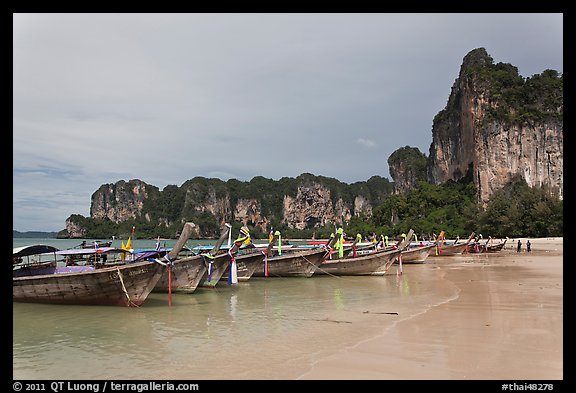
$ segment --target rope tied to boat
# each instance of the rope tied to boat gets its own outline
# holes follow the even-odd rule
[[[158,263],[165,267],[169,267],[167,266],[173,267],[174,265],[174,261],[172,261],[169,257],[168,253],[167,253],[160,259],[159,259],[155,258],[154,257],[153,261]],[[163,262],[161,259],[162,259],[166,260],[168,262]]]
[[[314,266],[321,271],[324,272],[324,273],[337,278],[341,278],[341,277],[334,275],[328,272],[323,269],[322,269],[317,265],[314,264],[308,260],[309,259],[305,257],[307,256],[302,255],[304,256],[302,256],[305,261]]]
[[[118,273],[119,278],[122,286],[122,288],[127,298],[127,306],[133,306],[138,307],[138,305],[133,302],[131,300],[127,290],[124,283],[122,274],[120,270],[119,266],[116,266]]]

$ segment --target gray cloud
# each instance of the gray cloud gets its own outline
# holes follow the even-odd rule
[[[388,177],[387,159],[393,151],[409,144],[428,154],[433,116],[445,105],[464,56],[474,48],[485,47],[494,60],[514,64],[525,77],[549,68],[563,72],[563,14],[79,14],[13,14],[13,164],[14,230],[61,230],[69,214],[89,214],[90,196],[101,184],[137,178],[162,188],[198,176],[248,180],[257,175],[276,179],[308,172],[352,183],[377,175]]]

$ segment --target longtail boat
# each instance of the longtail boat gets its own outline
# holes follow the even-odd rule
[[[387,251],[381,250],[363,254],[359,254],[355,257],[350,257],[335,259],[327,259],[315,270],[314,275],[334,275],[338,276],[351,275],[384,275],[393,264],[399,257],[402,251],[398,250]]]
[[[411,247],[402,251],[401,255],[403,264],[418,263],[425,263],[429,255],[435,251],[436,244],[430,244],[428,245]]]
[[[506,243],[508,239],[508,237],[506,237],[506,239],[502,242],[501,242],[494,244],[490,243],[485,245],[486,252],[496,252],[500,251],[504,248]]]
[[[175,292],[193,293],[198,286],[202,277],[206,270],[206,265],[203,257],[199,255],[195,255],[178,259],[172,262],[171,271],[169,275],[167,269],[162,273],[161,277],[158,281],[153,290],[155,292],[167,292],[171,290]]]
[[[240,254],[235,257],[235,259],[237,266],[237,277],[238,281],[248,281],[252,276],[256,270],[264,261],[265,255],[262,251],[258,249],[254,249],[254,252],[244,254]],[[221,280],[228,279],[228,275],[230,274],[230,265],[224,273],[221,278]]]
[[[437,256],[449,256],[461,254],[467,251],[469,243],[471,242],[474,237],[474,231],[472,233],[466,242],[461,243],[445,244],[441,243],[441,244],[437,249]],[[438,242],[442,242],[443,240],[439,238]],[[443,235],[443,232],[440,234]]]
[[[467,251],[470,253],[492,253],[500,251],[504,248],[506,243],[509,238],[507,236],[505,240],[495,244],[494,245],[493,240],[490,236],[483,245],[478,241],[470,242]]]
[[[220,270],[216,269],[216,273],[210,275],[210,282],[206,283],[208,276],[209,270],[214,271],[213,267],[228,263],[228,258],[226,254],[222,254],[216,255],[227,236],[230,228],[230,224],[227,224],[216,244],[206,253],[190,256],[180,257],[177,255],[175,259],[168,262],[171,266],[171,270],[166,269],[159,280],[154,289],[154,292],[167,292],[171,291],[178,292],[191,293],[195,291],[198,286],[206,286],[210,287],[216,285],[221,275]]]
[[[214,288],[223,275],[225,271],[229,268],[230,264],[230,256],[226,253],[222,253],[210,258],[206,254],[200,255],[205,258],[204,260],[207,266],[207,268],[204,272],[201,278],[199,286],[205,288]]]
[[[367,252],[357,252],[356,247],[356,242],[353,243],[350,252],[346,253],[346,248],[344,248],[344,257],[340,257],[336,250],[331,253],[328,259],[323,262],[316,271],[315,274],[321,275],[326,274],[339,276],[344,275],[384,275],[389,269],[399,258],[403,249],[407,247],[413,234],[412,228],[408,235],[390,249],[384,248]],[[359,241],[361,237],[356,238]]]
[[[34,245],[25,247],[14,248],[13,254],[15,263],[13,273],[13,301],[18,302],[61,304],[92,305],[141,306],[160,277],[164,267],[157,263],[147,261],[99,268],[93,265],[58,266],[63,262],[57,258],[63,257],[55,247],[39,245]],[[23,257],[34,259],[31,263],[24,262]]]
[[[112,241],[108,241],[102,242],[94,241],[90,243],[86,243],[84,240],[78,247],[80,248],[89,249],[94,248],[111,247],[112,243]]]
[[[278,255],[264,257],[252,275],[254,277],[262,277],[266,276],[273,277],[311,277],[328,254],[328,252],[324,247],[308,250],[298,251],[294,250]]]
[[[124,256],[130,255],[130,250],[106,248],[59,250],[54,247],[43,245],[35,245],[13,249],[13,301],[20,302],[62,304],[94,305],[137,306],[142,305],[159,280],[167,264],[159,260],[136,261],[127,257],[123,263],[114,262],[109,265],[101,259],[96,258],[97,254],[104,255],[111,253],[118,253]],[[193,228],[193,224],[186,223],[179,239],[174,247],[163,258],[167,260],[174,260],[183,248]],[[77,258],[65,260],[65,257],[80,253],[90,255],[82,264]],[[94,259],[90,256],[94,253]]]

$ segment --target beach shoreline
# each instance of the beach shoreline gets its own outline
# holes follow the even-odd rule
[[[428,264],[433,264],[445,274],[444,278],[459,288],[458,296],[444,303],[432,307],[423,313],[400,321],[380,334],[316,361],[311,368],[296,379],[305,380],[363,380],[563,380],[563,238],[548,238],[530,239],[533,252],[526,252],[526,238],[522,238],[522,252],[516,252],[516,239],[510,239],[504,250],[493,254],[471,254],[454,257],[429,257]],[[403,274],[410,274],[409,267],[405,266]]]

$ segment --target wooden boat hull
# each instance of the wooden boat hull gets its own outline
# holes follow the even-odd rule
[[[343,276],[348,275],[352,276],[361,275],[374,275],[379,276],[384,275],[400,255],[401,250],[394,250],[390,251],[378,251],[358,256],[355,258],[328,259],[321,264],[316,270],[314,275],[330,275]]]
[[[158,263],[145,261],[136,263],[96,269],[88,271],[13,277],[13,301],[20,302],[58,304],[136,306],[141,306],[160,278],[164,267]]]
[[[209,278],[208,269],[206,269],[201,278],[199,286],[205,288],[214,288],[230,264],[230,258],[227,253],[223,253],[216,256],[212,263],[212,270]],[[209,263],[209,258],[204,258],[207,268]]]
[[[449,256],[461,254],[465,251],[466,251],[468,247],[468,243],[459,243],[461,244],[456,244],[446,245],[442,247],[439,247],[438,252],[438,256]]]
[[[325,250],[321,248],[303,251],[292,251],[268,258],[268,277],[311,277],[322,262],[326,254]],[[265,265],[264,258],[256,269],[252,276],[255,277],[265,277]]]
[[[494,244],[488,240],[485,244],[481,244],[478,242],[470,243],[468,247],[468,252],[473,253],[493,253],[501,251],[504,247],[508,239],[507,237],[503,242],[501,242]]]
[[[501,251],[504,247],[506,242],[502,242],[504,243],[500,243],[491,245],[478,245],[478,247],[474,246],[476,245],[469,246],[468,251],[468,252],[475,253],[495,253]]]
[[[421,247],[416,247],[406,250],[402,251],[402,264],[421,263],[425,263],[429,255],[434,252],[435,248],[434,244],[429,245]]]
[[[497,252],[501,251],[504,247],[505,245],[505,241],[504,243],[494,244],[496,245],[491,245],[487,246],[486,251],[487,252],[491,253],[492,252]]]
[[[192,293],[197,288],[207,269],[206,263],[204,261],[203,257],[199,255],[195,255],[174,261],[171,271],[171,290],[175,292]],[[169,275],[167,267],[163,272],[158,282],[152,291],[156,292],[169,292]]]
[[[237,266],[237,278],[239,282],[248,281],[252,276],[258,267],[263,264],[264,256],[262,252],[258,251],[253,253],[244,255],[237,255],[235,259]],[[230,264],[224,273],[221,278],[221,280],[227,280],[230,272]]]

